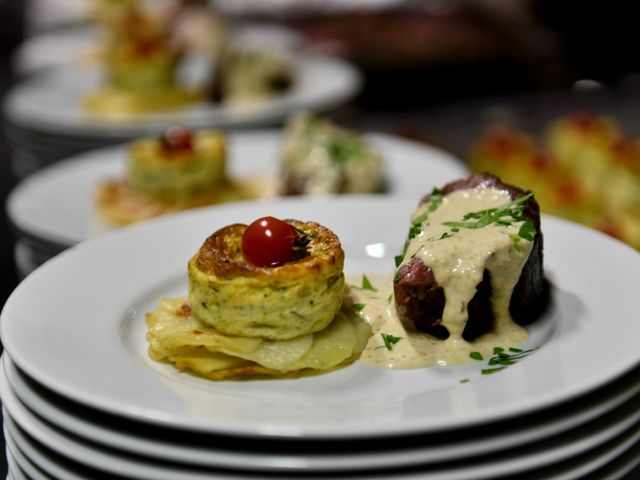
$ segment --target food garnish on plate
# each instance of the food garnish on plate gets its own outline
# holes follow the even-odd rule
[[[124,225],[144,220],[170,212],[216,203],[253,198],[259,194],[250,183],[243,183],[230,180],[226,172],[226,139],[222,132],[215,130],[191,131],[182,127],[171,126],[159,137],[153,137],[136,140],[130,146],[128,152],[127,172],[124,178],[104,180],[97,187],[97,203],[98,211],[103,219],[112,225]]]
[[[539,208],[532,193],[504,183],[494,175],[478,174],[447,184],[425,196],[413,214],[404,250],[396,259],[397,268],[393,280],[372,281],[353,292],[361,313],[372,325],[373,335],[361,359],[388,368],[416,368],[433,365],[446,365],[470,363],[474,354],[489,357],[497,346],[519,347],[529,335],[523,326],[534,321],[544,313],[549,300],[549,286],[543,270],[543,238],[540,226]]]
[[[154,311],[146,315],[149,356],[155,360],[172,363],[177,369],[189,371],[214,380],[260,376],[276,377],[295,376],[303,372],[322,372],[352,362],[359,357],[370,335],[369,326],[354,312],[350,302],[346,301],[343,270],[344,254],[338,238],[331,230],[317,223],[262,217],[250,225],[234,224],[221,228],[208,237],[198,251],[188,262],[189,293],[187,298],[161,299]]]
[[[172,39],[172,19],[149,11],[135,2],[117,2],[101,12],[100,22],[105,33],[105,37],[101,62],[104,73],[103,85],[85,96],[82,104],[88,113],[111,116],[165,111],[178,108],[198,100],[203,94],[178,83],[177,70],[184,56],[184,48]]]
[[[226,47],[222,48],[216,64],[212,88],[212,99],[226,106],[240,106],[255,105],[282,94],[289,90],[295,82],[294,56],[285,50],[249,44],[243,45],[230,43]]]
[[[225,134],[217,130],[191,130],[178,126],[168,127],[161,136],[138,139],[132,142],[128,150],[126,177],[101,181],[97,189],[97,203],[100,216],[109,226],[126,225],[175,211],[212,204],[277,196],[298,195],[319,195],[357,193],[383,193],[383,161],[381,155],[358,134],[346,130],[323,118],[306,114],[299,114],[292,117],[282,133],[282,145],[274,161],[279,171],[263,175],[248,176],[244,178],[230,178],[226,172],[227,155]]]
[[[383,161],[381,154],[360,135],[337,125],[327,119],[308,113],[299,113],[289,119],[284,131],[283,150],[280,163],[280,179],[279,192],[284,195],[316,195],[350,193],[379,193],[384,190]]]
[[[539,208],[534,195],[488,174],[476,174],[449,183],[423,197],[412,215],[409,232],[392,277],[362,277],[362,283],[345,282],[343,273],[344,253],[334,232],[316,223],[263,217],[249,225],[235,224],[224,227],[212,234],[188,263],[189,298],[162,299],[155,310],[147,315],[149,353],[152,359],[173,363],[178,369],[193,371],[213,380],[257,375],[292,376],[308,370],[329,370],[359,359],[381,368],[409,369],[469,363],[502,352],[510,363],[535,349],[521,349],[529,337],[525,326],[543,316],[550,301],[550,287],[543,268],[543,241]]]

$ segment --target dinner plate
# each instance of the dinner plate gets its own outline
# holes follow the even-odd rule
[[[66,246],[75,244],[108,228],[97,216],[95,205],[95,191],[97,184],[105,179],[123,176],[126,168],[127,156],[127,145],[122,145],[92,151],[54,164],[35,173],[15,187],[7,198],[7,216],[19,232]],[[399,195],[408,195],[418,200],[432,186],[466,175],[467,169],[460,160],[439,149],[385,134],[370,134],[366,137],[381,153],[384,159],[389,193]],[[231,177],[237,179],[260,177],[276,179],[282,144],[282,130],[269,130],[228,133],[228,170]]]
[[[21,280],[34,270],[42,263],[36,258],[34,256],[28,245],[18,240],[15,244],[14,249],[14,259],[16,272]],[[55,255],[53,254],[49,258]]]
[[[96,26],[84,23],[76,25],[67,25],[63,28],[52,29],[29,36],[17,47],[12,59],[13,68],[18,75],[23,76],[34,73],[42,69],[71,64],[98,67],[103,32]],[[290,50],[300,49],[304,44],[303,39],[299,33],[276,23],[256,22],[247,22],[238,24],[234,22],[232,32],[234,43],[260,43]]]
[[[6,480],[39,480],[39,477],[33,477],[30,479],[24,471],[19,467],[19,462],[13,454],[8,446],[5,447],[5,456],[7,463],[7,468],[8,470]]]
[[[619,443],[626,445],[625,449],[631,446],[627,441],[636,442],[640,434],[640,413],[638,397],[634,397],[632,401],[590,424],[547,441],[504,452],[498,451],[488,456],[426,466],[414,466],[414,476],[419,472],[427,473],[435,478],[452,480],[491,479],[501,476],[514,475],[532,470],[540,471],[553,469],[555,465],[601,447],[610,448]],[[245,477],[276,478],[277,473],[256,471],[222,469],[218,467],[198,467],[191,465],[150,459],[121,452],[68,435],[45,422],[25,408],[14,395],[3,375],[0,381],[7,428],[14,438],[32,439],[53,452],[88,468],[93,468],[115,475],[151,480],[171,480],[175,478],[194,480],[209,478],[236,478],[240,473]],[[403,478],[405,473],[401,467],[400,471],[387,468],[368,469],[368,478]],[[305,472],[301,470],[296,472],[301,476],[310,474],[317,478],[339,478],[354,472]]]
[[[29,37],[17,47],[12,59],[13,68],[17,74],[23,76],[34,73],[45,68],[57,67],[69,64],[84,64],[90,62],[91,57],[95,59],[99,47],[100,33],[97,28],[85,25],[74,26],[46,31]]]
[[[182,429],[268,438],[342,439],[424,433],[485,424],[539,410],[578,397],[630,371],[639,362],[637,312],[640,307],[640,297],[635,294],[640,268],[640,257],[635,250],[596,231],[549,216],[543,216],[546,270],[554,287],[552,309],[530,327],[531,335],[524,347],[540,347],[536,352],[495,375],[482,375],[485,361],[466,366],[397,370],[380,369],[362,362],[323,375],[277,381],[213,382],[177,372],[171,366],[151,361],[146,352],[144,316],[161,297],[187,295],[186,263],[207,236],[220,227],[235,222],[248,222],[265,215],[314,220],[334,230],[341,240],[346,255],[345,274],[350,277],[393,273],[393,256],[401,249],[415,200],[371,195],[248,202],[195,210],[105,234],[67,250],[32,273],[14,291],[3,308],[0,325],[1,339],[12,360],[28,375],[51,390],[93,408],[140,421]]]
[[[438,463],[498,452],[547,439],[604,415],[628,401],[640,391],[637,373],[607,387],[606,391],[581,398],[576,402],[546,411],[543,416],[521,416],[517,423],[494,424],[490,430],[467,429],[453,434],[441,433],[435,437],[416,437],[396,439],[391,444],[379,445],[364,442],[341,444],[338,452],[324,448],[322,454],[318,455],[319,445],[311,446],[309,450],[297,451],[291,443],[253,442],[250,449],[242,450],[247,441],[238,442],[228,437],[181,435],[174,430],[144,428],[139,423],[126,421],[99,413],[55,395],[24,376],[15,366],[8,356],[4,355],[2,365],[10,388],[20,402],[54,426],[81,438],[117,450],[187,464],[264,471],[317,471],[388,468]]]
[[[99,70],[68,65],[49,69],[33,76],[18,84],[6,95],[4,106],[6,117],[14,124],[68,136],[109,136],[128,137],[146,134],[168,124],[180,124],[189,128],[246,126],[281,121],[295,111],[305,109],[317,111],[330,109],[344,102],[357,93],[361,86],[361,74],[352,64],[337,58],[306,53],[297,55],[294,61],[296,80],[291,89],[282,94],[259,103],[249,105],[227,106],[204,101],[166,113],[132,115],[110,118],[89,115],[80,107],[83,95],[98,87],[102,81]],[[206,79],[206,63],[197,58],[184,68],[185,84],[202,84]]]

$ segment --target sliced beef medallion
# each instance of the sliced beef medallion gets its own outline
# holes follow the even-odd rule
[[[499,178],[489,174],[476,174],[451,182],[423,197],[414,215],[403,255],[398,258],[399,267],[394,278],[394,293],[397,313],[403,322],[412,324],[418,330],[444,340],[452,334],[470,341],[495,328],[496,322],[513,321],[523,326],[534,321],[544,312],[549,300],[549,287],[543,270],[543,237],[540,227],[539,207],[532,193],[502,182]]]

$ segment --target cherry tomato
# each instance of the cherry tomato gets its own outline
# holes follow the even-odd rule
[[[294,260],[294,242],[298,234],[296,229],[288,223],[271,216],[266,216],[256,220],[248,226],[243,235],[242,242],[242,248],[244,257],[247,262],[253,265],[261,267],[274,267],[282,265],[290,261]]]
[[[179,126],[170,126],[165,130],[160,138],[162,148],[167,151],[187,151],[192,149],[193,137],[192,133],[186,128]]]

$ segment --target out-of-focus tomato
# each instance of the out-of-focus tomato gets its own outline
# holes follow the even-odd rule
[[[183,127],[174,125],[169,127],[165,130],[160,138],[161,144],[164,150],[173,152],[180,151],[188,151],[192,149],[193,145],[193,136],[190,130]]]

